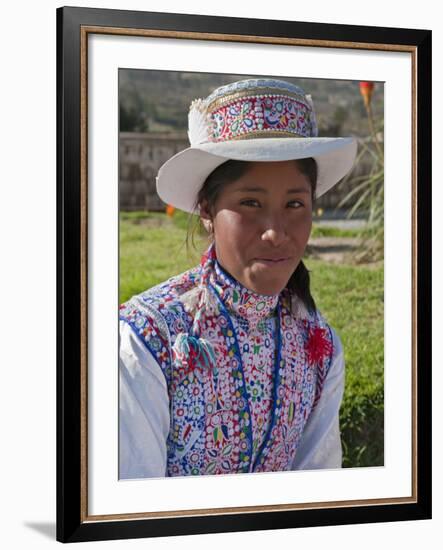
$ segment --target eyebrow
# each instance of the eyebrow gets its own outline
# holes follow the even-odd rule
[[[261,193],[268,194],[268,190],[264,188],[260,187],[243,187],[236,190],[234,191],[237,192],[257,192]],[[294,188],[288,189],[287,193],[289,194],[304,193],[308,193],[312,192],[304,187],[297,187],[299,188]]]

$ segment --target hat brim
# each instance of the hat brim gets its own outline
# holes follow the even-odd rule
[[[208,175],[221,164],[230,159],[234,160],[266,162],[292,160],[312,157],[317,161],[318,171],[316,197],[321,196],[340,180],[352,169],[357,151],[357,141],[354,137],[334,138],[270,138],[250,139],[222,142],[211,142],[188,148],[178,153],[168,160],[159,170],[157,178],[157,191],[160,198],[166,203],[188,212],[196,212],[194,208],[198,193]]]

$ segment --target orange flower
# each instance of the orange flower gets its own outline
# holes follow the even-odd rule
[[[166,214],[170,217],[172,217],[174,213],[175,209],[173,206],[168,204],[166,208]]]
[[[371,101],[372,95],[374,88],[374,83],[372,82],[360,82],[360,92],[363,98],[365,106],[367,109],[369,106]]]

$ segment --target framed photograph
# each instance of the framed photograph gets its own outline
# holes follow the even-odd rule
[[[57,541],[70,542],[424,519],[431,518],[431,33],[425,30],[64,7],[57,14]],[[305,348],[290,348],[292,329],[282,329],[284,316],[275,304],[281,336],[269,352],[271,370],[269,408],[257,387],[267,387],[266,377],[252,361],[256,374],[249,379],[242,369],[235,370],[235,388],[205,401],[179,401],[185,393],[200,395],[199,380],[215,380],[214,370],[232,369],[241,342],[240,364],[250,349],[246,342],[251,328],[209,332],[210,318],[190,313],[191,298],[180,302],[188,316],[180,320],[165,315],[163,305],[170,302],[171,281],[184,285],[194,284],[194,262],[216,273],[205,231],[226,235],[237,225],[233,217],[210,218],[201,194],[198,212],[191,209],[196,197],[185,190],[191,171],[200,185],[229,160],[247,160],[250,175],[260,154],[277,163],[268,174],[267,188],[295,177],[314,186],[297,150],[306,145],[315,161],[316,194],[312,191],[312,222],[303,245],[303,264],[324,317],[303,317],[307,338],[295,337]],[[277,192],[262,202],[260,214],[236,214],[249,226],[228,243],[223,257],[219,240],[218,254],[223,281],[272,297],[286,258],[257,259],[273,277],[247,279],[248,271],[235,271],[234,251],[246,250],[258,223],[274,224],[265,239],[277,239],[278,227],[290,227],[304,200],[286,201],[279,220]],[[294,378],[292,402],[278,384],[287,378],[288,357],[306,357],[316,375],[308,399],[307,378]],[[190,235],[188,221],[198,222],[196,255],[190,257],[180,243]],[[337,384],[333,419],[331,378],[339,368],[344,385]],[[261,171],[249,192],[258,194],[267,174]],[[242,202],[242,207],[261,207],[255,196]],[[163,316],[157,325],[145,321],[160,310]],[[133,346],[122,361],[123,339]],[[266,300],[257,302],[257,311],[271,307]],[[173,369],[185,357],[185,372]],[[162,340],[163,322],[171,347]],[[269,353],[257,344],[253,354]],[[122,334],[121,324],[135,332]],[[304,194],[300,186],[287,192]],[[182,328],[192,320],[192,332]],[[184,217],[179,209],[198,216]],[[293,239],[301,238],[301,224]],[[233,185],[245,178],[242,171]],[[148,314],[140,315],[136,303]]]

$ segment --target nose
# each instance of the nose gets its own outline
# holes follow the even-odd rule
[[[288,234],[284,223],[280,216],[276,216],[268,219],[265,225],[261,238],[263,241],[267,241],[277,247],[282,245],[288,238]]]

